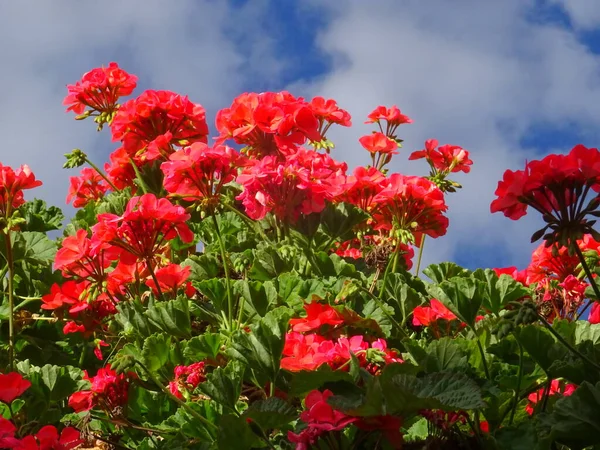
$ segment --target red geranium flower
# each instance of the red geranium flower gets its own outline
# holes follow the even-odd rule
[[[190,146],[172,154],[167,162],[162,163],[161,168],[164,174],[164,186],[169,193],[178,195],[189,201],[199,201],[210,209],[216,206],[220,200],[220,196],[223,186],[233,181],[238,173],[238,169],[246,164],[246,157],[228,146],[215,146],[211,148],[202,143],[195,143]]]
[[[81,80],[75,84],[67,86],[68,93],[63,102],[64,105],[68,105],[67,111],[72,111],[78,114],[82,114],[88,108],[90,108],[89,112],[110,113],[117,109],[117,103],[120,97],[127,96],[131,94],[136,87],[137,77],[129,74],[118,67],[117,63],[111,62],[108,67],[97,68],[84,74]]]
[[[186,243],[192,242],[195,237],[185,222],[191,217],[183,207],[173,205],[168,199],[162,198],[158,199],[154,194],[145,194],[140,197],[131,197],[122,216],[111,214],[99,214],[98,223],[92,227],[94,248],[101,247],[107,243],[121,248],[131,255],[146,261],[151,260],[166,242],[178,236]]]
[[[23,165],[18,169],[15,170],[8,166],[3,166],[0,162],[0,217],[8,218],[16,208],[20,207],[25,202],[22,191],[26,189],[31,189],[42,185],[41,181],[35,179],[35,176],[27,165]]]
[[[70,427],[64,428],[60,434],[54,426],[50,425],[46,425],[39,430],[35,435],[29,435],[22,439],[18,445],[13,448],[16,450],[69,450],[74,449],[84,442],[80,437],[80,433],[77,429]]]
[[[24,379],[21,374],[15,372],[11,372],[6,374],[0,374],[0,401],[9,404],[15,399],[22,395],[31,385],[29,381]]]
[[[317,330],[324,325],[328,325],[334,327],[344,323],[343,315],[331,306],[327,304],[323,304],[318,302],[312,302],[304,305],[304,308],[307,314],[306,317],[294,319],[291,319],[289,323],[291,325],[293,332],[304,332]]]
[[[434,238],[442,236],[447,232],[448,220],[443,214],[447,209],[442,191],[432,182],[424,178],[415,176],[404,176],[400,174],[392,174],[389,178],[385,187],[373,200],[373,217],[375,221],[375,229],[384,229],[426,234]]]
[[[372,111],[368,116],[368,120],[364,123],[377,123],[383,120],[387,122],[391,126],[396,126],[403,124],[409,124],[413,122],[409,117],[401,113],[401,112],[396,105],[389,108],[383,106],[379,106]]]
[[[398,144],[387,136],[380,132],[376,132],[369,135],[366,135],[360,138],[359,141],[364,148],[368,151],[372,153],[389,154],[397,154]]]
[[[573,394],[576,390],[577,386],[573,384],[566,384],[556,379],[552,379],[549,392],[549,396],[569,396]],[[544,395],[545,388],[542,388],[535,392],[534,392],[528,396],[528,403],[526,407],[527,413],[531,415],[535,412],[536,404],[542,399]]]
[[[594,234],[595,214],[600,204],[597,192],[600,191],[600,153],[597,149],[576,145],[568,155],[549,155],[541,160],[528,162],[524,170],[514,172],[509,170],[505,172],[503,180],[499,182],[496,192],[497,198],[491,203],[491,212],[503,212],[505,216],[515,220],[525,215],[529,206],[541,213],[546,226],[535,233],[532,238],[534,241],[543,237],[548,246],[555,244],[568,247],[586,234]],[[593,191],[592,199],[588,200],[587,196]],[[592,220],[587,219],[591,215]]]
[[[424,150],[415,151],[410,155],[409,160],[413,160],[425,158],[432,168],[433,172],[447,174],[453,172],[457,172],[461,171],[468,173],[473,162],[469,158],[469,153],[460,146],[450,145],[445,145],[438,148],[438,140],[431,139],[426,141]]]
[[[118,374],[112,369],[106,367],[98,370],[97,374],[93,377],[89,377],[86,371],[83,378],[91,383],[91,389],[72,394],[68,401],[69,405],[77,412],[86,411],[96,406],[111,412],[120,407],[127,404],[129,384],[126,374]]]
[[[175,151],[175,147],[181,147],[189,145],[195,142],[207,142],[208,128],[205,117],[205,110],[201,105],[193,103],[186,97],[167,91],[161,91],[147,90],[136,98],[128,101],[121,106],[111,124],[113,141],[123,141],[123,146],[129,157],[133,158],[137,163],[159,159],[165,160]]]
[[[155,275],[158,281],[158,286],[163,295],[172,294],[176,294],[179,289],[186,284],[186,282],[190,275],[191,271],[191,266],[185,266],[183,267],[178,264],[170,264],[165,267],[163,267],[155,271]],[[155,282],[152,278],[148,278],[145,283],[149,287],[150,287],[155,295],[159,295],[159,292]]]
[[[78,208],[83,207],[91,201],[96,201],[104,197],[105,193],[110,189],[106,182],[96,170],[86,167],[81,170],[81,175],[78,177],[70,177],[70,185],[66,201],[68,205],[73,200],[73,207]]]

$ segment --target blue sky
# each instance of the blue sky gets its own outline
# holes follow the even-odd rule
[[[63,154],[78,146],[102,164],[114,147],[108,133],[96,134],[92,122],[75,122],[61,104],[66,84],[76,81],[85,70],[113,61],[140,77],[140,88],[169,89],[186,95],[205,106],[212,127],[215,112],[243,91],[288,90],[297,95],[333,97],[353,115],[354,128],[334,130],[330,136],[336,144],[333,156],[352,165],[369,163],[356,140],[371,129],[362,123],[369,111],[379,104],[396,104],[415,121],[400,132],[406,148],[392,164],[392,170],[412,174],[426,174],[426,166],[407,161],[407,155],[432,137],[470,150],[474,164],[472,174],[457,177],[465,189],[450,197],[450,230],[446,237],[426,243],[425,262],[453,260],[468,267],[528,264],[530,250],[529,237],[539,222],[533,216],[517,222],[489,213],[489,203],[505,168],[520,169],[525,161],[554,151],[565,152],[578,143],[594,147],[600,142],[600,3],[596,0],[453,0],[335,0],[224,0],[141,0],[90,2],[24,0],[0,3],[0,82],[4,88],[0,101],[1,163],[13,165],[28,163],[45,184],[36,194],[52,203],[63,207],[70,173],[62,169]]]

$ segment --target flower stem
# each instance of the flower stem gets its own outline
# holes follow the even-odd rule
[[[386,269],[384,273],[384,277],[382,282],[382,286],[379,293],[379,299],[383,299],[384,294],[385,296],[385,291],[387,284],[388,275],[393,266],[394,267],[395,267],[397,258],[398,258],[399,248],[400,247],[396,246],[391,258],[388,262]]]
[[[590,269],[580,248],[578,244],[574,242],[573,246],[578,257],[585,272],[591,286],[596,296],[596,298],[600,299],[600,290],[597,285],[594,279]],[[578,320],[592,303],[588,301],[588,304],[584,308],[579,314],[577,318]]]
[[[476,342],[480,353],[482,358],[482,362],[485,374],[487,379],[491,381],[491,379],[490,375],[485,356],[485,353],[481,344],[479,337],[476,336]],[[475,332],[474,328],[473,331]]]
[[[14,302],[13,282],[14,284],[14,265],[12,247],[10,230],[8,228],[4,233],[6,249],[6,255],[8,275],[8,289],[9,311],[9,350],[8,354],[9,364],[8,366],[10,371],[14,371],[15,347],[14,318],[15,307]]]
[[[512,425],[516,411],[519,401],[519,393],[521,385],[523,372],[523,356],[524,358],[523,348],[520,342],[517,340],[519,348],[519,367],[518,372],[517,385],[515,390],[515,394],[514,401],[509,421],[509,425]]]
[[[160,287],[158,279],[152,266],[151,258],[147,258],[146,261],[147,266],[151,276],[155,284],[159,299],[162,301],[166,300],[165,299],[163,293]]]
[[[221,255],[225,276],[226,287],[228,303],[228,311],[227,318],[230,331],[233,330],[233,299],[231,282],[227,260],[226,250],[223,242],[218,221],[215,214],[211,215]]]
[[[140,187],[145,195],[148,193],[148,188],[142,177],[140,172],[139,169],[131,157],[129,160],[132,166],[137,178],[139,182]]]
[[[416,268],[415,275],[416,276],[420,275],[419,274],[422,258],[424,245],[426,236],[427,235],[423,234],[421,240]]]
[[[119,192],[119,190],[101,170],[92,162],[86,156],[85,158],[85,162],[91,167],[104,179],[114,192]]]
[[[573,353],[578,356],[583,360],[598,370],[600,370],[600,365],[591,360],[590,359],[568,343],[559,333],[555,331],[551,325],[541,316],[538,314],[539,319],[546,328],[550,331],[553,336]]]

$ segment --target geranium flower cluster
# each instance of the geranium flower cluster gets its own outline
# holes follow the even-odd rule
[[[183,399],[184,397],[184,393],[189,394],[202,382],[206,381],[205,370],[205,362],[201,361],[199,362],[193,363],[187,366],[176,366],[174,370],[175,379],[169,383],[169,391],[178,398]]]
[[[19,168],[15,170],[8,166],[5,166],[0,163],[0,226],[3,221],[8,221],[15,210],[25,203],[23,190],[31,189],[42,185],[42,182],[36,179],[29,166],[23,165]]]
[[[67,86],[68,94],[62,103],[68,106],[67,111],[72,111],[77,114],[80,115],[85,113],[85,117],[92,115],[109,115],[118,109],[118,98],[130,95],[137,85],[137,77],[129,74],[118,66],[118,64],[111,62],[108,67],[96,68],[84,74],[81,80],[72,85]]]
[[[329,365],[333,370],[348,370],[352,355],[356,357],[360,365],[373,374],[378,374],[384,365],[403,361],[395,350],[388,349],[385,339],[368,339],[361,335],[348,336],[343,333],[344,329],[360,318],[355,317],[343,309],[337,309],[329,305],[313,302],[305,305],[306,317],[290,320],[291,331],[287,333],[281,361],[281,368],[294,372],[305,370],[315,370],[325,364]]]
[[[596,233],[593,228],[595,213],[600,203],[598,196],[600,189],[600,152],[595,148],[587,148],[582,145],[577,145],[566,155],[551,154],[542,159],[528,162],[524,170],[513,171],[507,170],[495,193],[497,197],[491,204],[491,213],[500,212],[515,221],[526,214],[529,206],[541,213],[546,225],[532,236],[532,241],[544,238],[548,246],[555,244],[568,247],[586,234]]]
[[[68,404],[72,408],[77,412],[87,411],[93,408],[98,407],[110,414],[119,416],[123,415],[122,407],[128,404],[129,379],[136,376],[132,373],[123,373],[119,374],[107,366],[98,370],[97,374],[91,378],[85,370],[83,379],[89,381],[90,385],[90,389],[76,392],[69,397]]]
[[[569,249],[565,247],[557,248],[547,247],[543,242],[533,251],[530,264],[522,271],[518,271],[516,267],[510,267],[499,269],[495,269],[498,275],[505,273],[511,275],[514,279],[531,288],[535,298],[538,303],[540,312],[550,323],[556,318],[572,320],[576,318],[586,297],[585,291],[590,284],[582,279],[583,274],[579,258],[575,255],[570,254]],[[600,245],[591,235],[584,235],[582,239],[575,242],[582,253],[599,253]],[[600,317],[596,319],[599,304],[593,303],[590,318],[591,323],[597,323],[596,320],[600,321]]]
[[[113,141],[120,141],[128,157],[134,160],[135,164],[142,165],[148,161],[165,160],[178,148],[186,146],[196,142],[207,142],[208,130],[204,109],[201,105],[191,102],[188,98],[169,91],[161,91],[147,90],[134,99],[128,101],[120,107],[111,124],[111,128]]]
[[[84,207],[90,202],[96,201],[104,197],[109,188],[108,184],[96,170],[91,168],[86,167],[81,170],[80,176],[70,178],[70,184],[66,202],[69,203],[73,202],[73,206],[76,208]]]
[[[268,212],[273,213],[277,218],[286,223],[295,223],[301,213],[305,215],[321,212],[325,207],[325,200],[332,201],[340,192],[340,186],[343,181],[347,165],[336,161],[327,155],[310,150],[301,149],[295,154],[288,156],[282,161],[277,159],[273,156],[266,156],[260,160],[253,160],[235,180],[243,187],[242,193],[236,198],[242,202],[248,216],[256,220],[263,219]]]
[[[262,94],[246,93],[238,96],[229,108],[224,108],[217,113],[216,126],[220,135],[216,142],[221,143],[231,138],[238,144],[245,146],[245,151],[248,155],[259,159],[269,155],[278,158],[296,153],[301,145],[309,141],[319,144],[331,124],[351,126],[350,114],[338,107],[335,101],[317,97],[310,103],[301,98],[297,98],[287,92],[267,92]]]
[[[93,226],[91,238],[85,230],[78,230],[76,234],[64,239],[55,259],[55,268],[61,271],[67,281],[60,285],[54,283],[50,293],[42,297],[42,309],[53,310],[58,317],[68,319],[62,331],[66,333],[80,332],[87,338],[104,327],[105,320],[116,313],[116,303],[140,294],[140,283],[144,283],[157,297],[168,296],[173,297],[183,288],[189,297],[196,292],[187,280],[190,274],[190,268],[171,263],[162,255],[170,250],[168,242],[178,236],[185,242],[191,242],[194,237],[186,222],[190,217],[182,207],[173,205],[168,199],[155,197],[152,193],[139,197],[133,197],[128,203],[123,215],[105,214],[98,216],[99,222]],[[98,341],[96,356],[101,355],[100,350],[103,341]],[[137,289],[131,290],[130,284],[135,284]]]
[[[17,432],[17,428],[14,423],[0,415],[0,448],[4,449],[23,450],[69,450],[78,447],[83,441],[80,437],[79,431],[71,427],[67,427],[62,430],[60,434],[54,426],[50,425],[43,426],[37,433],[20,438],[16,437]],[[31,383],[16,372],[11,372],[6,374],[0,374],[0,401],[9,405],[31,387]]]
[[[188,201],[198,201],[205,211],[214,211],[221,199],[221,194],[225,185],[235,180],[240,168],[247,164],[247,157],[229,147],[222,145],[210,147],[202,143],[195,143],[171,155],[169,161],[162,163],[161,169],[164,174],[164,187],[172,196],[176,196]]]

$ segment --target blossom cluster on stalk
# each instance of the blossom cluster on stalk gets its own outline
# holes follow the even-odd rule
[[[118,374],[107,366],[98,370],[97,374],[91,378],[85,370],[83,379],[90,383],[90,389],[76,392],[69,397],[68,404],[76,412],[83,412],[97,407],[105,411],[110,414],[119,415],[123,415],[122,407],[126,405],[128,401],[129,383],[130,378],[135,377],[132,373],[127,374],[123,373]]]

